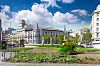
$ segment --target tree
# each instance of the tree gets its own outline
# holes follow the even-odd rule
[[[20,42],[20,47],[24,47],[24,39],[21,39]]]
[[[84,32],[82,39],[82,43],[90,43],[91,42],[92,34],[89,32],[85,33]]]
[[[46,44],[50,43],[50,35],[48,34],[46,34],[43,36],[44,38],[45,43],[48,43]]]
[[[54,44],[57,44],[58,42],[58,37],[53,36],[52,39]]]
[[[59,42],[58,40],[59,44],[62,44],[64,39],[64,34],[60,34],[59,37]]]
[[[77,43],[81,40],[79,40],[80,38],[80,36],[76,34],[76,36],[74,42]]]

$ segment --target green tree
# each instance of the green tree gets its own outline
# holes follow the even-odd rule
[[[20,42],[19,46],[22,47],[24,47],[24,39],[21,39]]]
[[[50,42],[50,35],[48,34],[46,34],[43,36],[44,38],[45,43],[49,44]]]
[[[52,39],[54,44],[57,44],[58,42],[58,37],[53,36]]]
[[[80,35],[75,34],[77,35],[76,36],[74,40],[75,43],[77,43],[81,40],[78,39],[80,39]]]
[[[64,40],[64,34],[60,34],[59,37],[59,42],[58,40],[59,44],[62,44]]]
[[[90,43],[91,42],[92,34],[89,32],[85,33],[84,32],[82,39],[82,43]]]

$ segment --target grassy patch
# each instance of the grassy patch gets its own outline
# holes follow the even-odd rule
[[[100,49],[94,48],[76,48],[76,51],[80,52],[84,52],[93,51],[100,51]]]
[[[43,49],[42,48],[48,49],[55,50],[59,51],[60,47],[61,46],[49,45],[40,45],[36,47]]]
[[[0,50],[1,52],[4,51],[8,52],[12,52],[21,51],[19,52],[26,51],[31,49],[33,48],[28,48],[23,47],[19,48],[11,48],[3,50]]]

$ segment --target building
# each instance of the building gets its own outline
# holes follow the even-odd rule
[[[93,40],[92,43],[93,47],[96,48],[100,48],[100,5],[98,5],[96,9],[93,13],[92,16],[91,27],[92,39]]]
[[[11,42],[11,38],[10,37],[14,30],[15,32],[15,29],[13,28],[9,28],[7,29],[2,31],[2,44],[5,44],[6,47],[8,43],[10,46]]]
[[[0,43],[2,43],[2,20],[0,18]]]
[[[29,25],[25,23],[25,20],[22,20],[22,23],[20,24],[22,24],[19,29],[16,30],[16,33],[11,34],[10,36],[12,40],[12,42],[10,43],[15,44],[14,41],[18,41],[16,42],[20,43],[20,40],[24,40],[24,44],[27,45],[34,45],[47,44],[52,44],[52,40],[50,37],[50,41],[49,39],[48,43],[44,41],[44,35],[50,34],[48,35],[57,37],[61,34],[64,34],[64,31],[56,29],[51,28],[53,27],[43,28],[39,27],[38,23],[36,26],[36,27],[33,28],[29,23]]]

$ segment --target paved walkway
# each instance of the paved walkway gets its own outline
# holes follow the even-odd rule
[[[4,62],[0,62],[0,66],[100,66],[99,64],[52,64],[46,63],[48,64],[42,63],[12,63]]]

